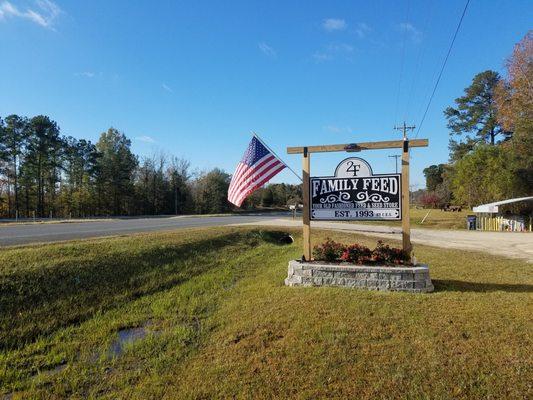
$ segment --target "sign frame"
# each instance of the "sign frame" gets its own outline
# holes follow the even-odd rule
[[[310,154],[324,152],[337,152],[341,151],[350,152],[358,152],[364,150],[391,149],[402,149],[401,177],[402,217],[402,249],[411,255],[412,251],[412,247],[410,237],[410,214],[409,209],[410,205],[409,186],[409,169],[410,157],[409,153],[410,147],[428,147],[429,143],[429,139],[417,139],[409,140],[406,135],[406,129],[404,125],[404,135],[403,140],[399,140],[326,145],[294,147],[287,147],[287,154],[302,154],[302,186],[304,207],[303,210],[303,250],[302,261],[311,261],[311,248],[310,199],[309,195],[310,191]]]
[[[403,219],[402,208],[402,173],[378,174],[374,174],[370,163],[362,158],[358,157],[348,157],[339,162],[339,163],[335,169],[335,176],[329,176],[309,177],[309,203],[310,211],[309,215],[310,221],[400,221]],[[362,161],[368,166],[370,174],[357,177],[357,179],[388,177],[393,177],[397,179],[398,189],[397,193],[398,199],[398,207],[393,208],[398,211],[398,217],[390,218],[358,218],[356,217],[352,218],[348,217],[340,218],[317,218],[313,216],[313,192],[313,180],[338,179],[351,179],[337,176],[339,168],[345,161],[356,158]],[[353,209],[342,209],[345,211]]]

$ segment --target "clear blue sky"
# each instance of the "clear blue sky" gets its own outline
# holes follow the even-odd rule
[[[231,173],[250,140],[249,132],[254,129],[298,172],[301,158],[284,154],[286,146],[397,139],[401,136],[391,128],[405,118],[408,123],[419,124],[427,100],[464,5],[464,0],[338,1],[307,2],[275,1],[134,1],[0,0],[0,117],[13,113],[29,116],[45,113],[58,122],[64,134],[96,141],[100,133],[113,125],[132,139],[134,152],[143,155],[161,151],[189,159],[194,167],[207,169],[218,166]],[[532,25],[533,5],[530,1],[472,0],[439,88],[419,137],[430,138],[430,148],[413,150],[412,184],[424,185],[422,169],[431,163],[446,162],[448,155],[448,135],[442,110],[460,95],[475,74],[489,68],[503,73],[504,60]],[[311,175],[330,175],[344,154],[314,155]],[[373,166],[376,173],[395,170],[391,150],[361,153]],[[289,172],[282,172],[273,182],[297,182]]]

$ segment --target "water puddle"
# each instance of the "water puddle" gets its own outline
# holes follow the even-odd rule
[[[108,350],[108,356],[111,358],[120,356],[124,351],[126,346],[137,341],[145,338],[149,334],[148,330],[144,327],[136,327],[132,328],[123,329],[118,331],[118,338],[113,342]]]
[[[124,353],[125,349],[128,345],[141,340],[145,339],[147,336],[152,335],[156,336],[161,334],[163,332],[154,328],[150,329],[153,325],[152,321],[148,321],[143,325],[138,327],[126,328],[122,329],[117,332],[117,337],[110,346],[106,354],[108,358],[118,357]]]

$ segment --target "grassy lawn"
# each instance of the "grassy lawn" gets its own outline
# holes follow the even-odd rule
[[[427,295],[400,293],[374,292],[334,288],[288,288],[283,285],[289,259],[300,256],[300,232],[294,231],[295,245],[277,245],[271,233],[250,228],[207,228],[7,249],[0,252],[0,394],[13,394],[12,398],[158,398],[383,398],[532,398],[533,356],[531,334],[533,327],[533,270],[525,262],[476,253],[416,246],[417,259],[430,265],[436,292]],[[337,240],[374,245],[376,240],[351,233],[316,232],[315,240],[328,235]],[[138,340],[119,345],[117,337],[139,333]]]
[[[410,208],[410,220],[412,228],[452,229],[466,229],[466,216],[474,213],[470,210],[463,210],[460,212],[446,212],[439,209],[428,209]],[[374,225],[401,226],[401,221],[353,221],[356,223],[370,224]],[[422,224],[422,221],[429,211],[429,214]]]

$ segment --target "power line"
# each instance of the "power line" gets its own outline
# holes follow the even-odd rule
[[[427,36],[423,41],[422,45],[419,48],[416,65],[412,79],[407,102],[404,116],[404,120],[407,120],[411,109],[411,101],[415,93],[415,87],[417,87],[417,78],[419,78],[419,74],[427,47],[427,41],[428,43]],[[429,2],[429,6],[427,8],[427,12],[422,31],[424,33],[428,31],[429,24],[433,13],[433,7],[435,2],[434,0]]]
[[[467,0],[460,19],[454,34],[447,53],[442,66],[436,82],[431,95],[428,103],[416,133],[415,138],[417,138],[428,111],[437,88],[441,78],[449,57],[455,41],[461,26],[469,4],[470,0]]]
[[[398,86],[396,100],[395,112],[394,116],[395,124],[397,121],[398,114],[399,108],[399,103],[403,74],[405,59],[405,51],[406,43],[407,29],[403,29],[402,51],[401,52],[401,62],[400,66]],[[409,23],[410,0],[407,0],[406,19],[405,23]]]

